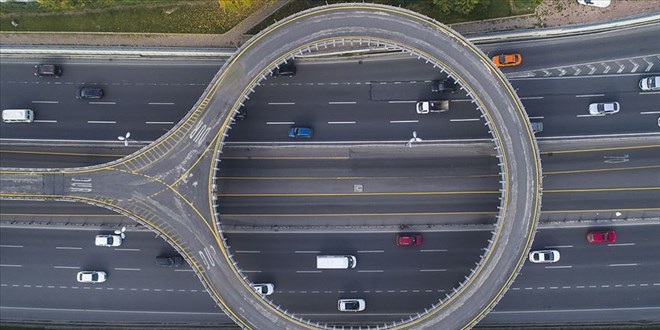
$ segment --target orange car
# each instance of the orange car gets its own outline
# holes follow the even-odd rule
[[[516,66],[522,63],[522,57],[520,53],[515,53],[513,54],[503,54],[495,56],[492,58],[493,62],[497,67]]]

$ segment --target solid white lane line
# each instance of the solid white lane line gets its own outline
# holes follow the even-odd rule
[[[113,250],[118,251],[127,251],[136,252],[140,251],[140,249],[130,248],[116,248]]]
[[[81,247],[55,247],[56,249],[71,250],[80,250],[83,248]]]
[[[145,122],[145,124],[157,124],[170,125],[175,123],[173,122]]]
[[[634,243],[611,243],[613,244],[608,244],[608,246],[633,246],[636,244]]]
[[[535,97],[520,97],[521,100],[531,100],[538,99],[542,99],[545,97],[539,96]]]
[[[294,253],[311,253],[318,254],[321,252],[319,251],[314,251],[300,250],[296,250],[298,251],[294,251]]]
[[[605,96],[605,94],[587,94],[583,95],[578,95],[574,96],[577,98],[586,97],[598,97]]]
[[[80,269],[80,267],[74,266],[54,266],[54,268],[59,269]]]
[[[57,104],[60,102],[56,101],[31,101],[31,103],[38,104]]]
[[[89,102],[89,104],[104,105],[113,105],[117,103],[115,102]]]
[[[116,124],[116,121],[87,121],[88,124]]]
[[[156,315],[161,314],[189,315],[218,315],[217,311],[212,313],[208,312],[195,312],[187,311],[183,312],[171,311],[164,311],[134,310],[126,310],[90,309],[72,309],[50,308],[19,307],[0,306],[1,309],[10,310],[40,311],[60,311],[74,312],[87,313],[91,312],[115,314],[119,313],[134,314],[152,314]],[[60,286],[60,288],[66,288],[66,286]],[[99,287],[94,289],[104,289]]]
[[[295,102],[269,102],[266,104],[271,105],[295,105]]]
[[[401,101],[388,101],[388,103],[393,104],[410,103],[417,103],[417,101],[411,100],[405,100]]]
[[[382,273],[385,271],[383,270],[358,270],[358,273]]]
[[[450,119],[450,122],[461,122],[474,121],[478,121],[481,119],[477,118],[471,118],[467,119]]]
[[[152,105],[173,105],[176,103],[168,102],[150,102],[147,104]]]
[[[258,250],[238,250],[234,251],[234,253],[260,253],[260,251]]]
[[[242,270],[243,273],[260,273],[263,271],[259,270]]]
[[[452,99],[448,101],[452,102],[469,102],[473,100],[471,99]]]
[[[180,272],[193,272],[193,270],[191,269],[176,269],[173,271]]]
[[[8,264],[0,264],[0,267],[22,267],[22,265]]]
[[[0,248],[23,248],[23,246],[21,245],[6,245],[0,244]]]
[[[545,266],[545,268],[550,269],[569,269],[573,267],[571,266]]]
[[[536,116],[534,117],[529,117],[529,119],[544,119],[544,116]]]
[[[342,105],[353,104],[357,104],[357,102],[355,101],[331,101],[327,103],[331,105]]]
[[[35,123],[57,123],[57,120],[34,120]]]
[[[420,250],[420,252],[446,252],[449,250],[445,249],[422,249],[424,250]]]
[[[632,266],[636,266],[639,264],[635,263],[630,263],[628,264],[611,264],[608,266],[613,267],[621,267]]]
[[[390,121],[391,124],[406,123],[417,123],[420,121],[418,120],[399,120],[397,121]]]
[[[420,269],[420,272],[444,272],[448,270],[445,269]]]
[[[361,253],[382,253],[385,251],[383,250],[359,250],[356,252]]]
[[[296,271],[296,273],[321,273],[321,271],[319,270],[315,271]]]
[[[652,92],[641,92],[638,94],[643,95],[658,94],[660,94],[660,91],[654,91]]]
[[[647,111],[645,112],[641,112],[639,113],[643,115],[646,114],[660,114],[660,111]]]
[[[587,114],[583,114],[581,115],[580,115],[575,116],[579,118],[584,117],[601,117],[605,115],[595,115]]]
[[[295,124],[295,122],[266,122],[267,125],[291,125]]]
[[[522,313],[520,314],[529,313],[550,313],[587,312],[617,311],[642,310],[660,310],[660,307],[631,307],[629,308],[610,308],[588,309],[576,309],[554,310],[547,309],[541,310],[535,310],[513,311],[492,311],[488,313],[495,314],[511,314]]]
[[[121,271],[139,271],[142,269],[138,268],[114,268],[114,270]]]
[[[575,246],[572,245],[557,245],[553,246],[546,246],[543,248],[571,248]]]
[[[328,124],[356,124],[356,122],[354,121],[335,121],[331,122],[328,122]]]

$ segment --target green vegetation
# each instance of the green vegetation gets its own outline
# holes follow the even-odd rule
[[[503,17],[533,13],[535,8],[543,0],[413,0],[369,0],[366,2],[385,4],[404,8],[424,14],[446,24]],[[294,0],[283,7],[261,23],[253,28],[248,33],[255,34],[276,21],[282,19],[300,11],[321,5],[346,2],[354,2],[345,0]]]
[[[205,0],[189,1],[165,0],[41,0],[37,3],[0,3],[0,31],[56,31],[85,32],[131,32],[220,34],[226,32],[270,0]]]

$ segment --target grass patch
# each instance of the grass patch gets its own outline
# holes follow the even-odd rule
[[[66,10],[45,10],[34,3],[28,4],[5,3],[0,6],[0,31],[104,32],[189,33],[212,34],[220,34],[229,30],[268,1],[266,0],[255,0],[251,9],[237,13],[229,13],[222,10],[219,6],[217,0],[207,0],[183,2],[174,0],[153,0],[149,2],[137,0],[120,0],[111,5],[102,6],[103,2],[99,1],[97,5],[88,6],[84,9]],[[19,25],[13,26],[12,21]]]
[[[404,8],[415,11],[435,19],[442,23],[449,24],[468,21],[488,19],[533,13],[540,0],[482,0],[480,4],[468,15],[462,15],[452,14],[447,16],[442,14],[433,4],[431,0],[372,0],[366,2],[385,4]],[[248,31],[248,34],[255,34],[277,21],[303,10],[322,5],[329,4],[348,2],[344,0],[294,0],[286,5],[252,29]]]

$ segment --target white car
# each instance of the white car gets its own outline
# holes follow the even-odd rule
[[[364,299],[340,299],[338,302],[338,310],[344,312],[357,312],[362,311],[366,308],[366,303]]]
[[[107,280],[107,276],[106,272],[102,271],[82,271],[77,273],[77,281],[81,283],[102,283],[106,281]]]
[[[614,114],[618,113],[620,109],[620,106],[618,102],[607,102],[603,103],[593,103],[589,105],[589,114],[596,116]]]
[[[259,294],[264,296],[271,295],[274,291],[274,284],[270,283],[256,283],[258,284],[253,284],[251,285],[254,290]]]
[[[577,0],[578,3],[583,5],[587,5],[597,7],[603,8],[607,7],[611,4],[611,0]]]
[[[653,76],[651,77],[647,77],[640,80],[639,85],[640,89],[644,91],[655,91],[660,90],[660,76]]]
[[[555,250],[538,250],[536,251],[531,251],[529,254],[529,261],[533,263],[552,263],[556,262],[560,260],[560,255],[559,251]]]
[[[97,235],[95,238],[95,245],[98,246],[113,247],[120,246],[122,243],[122,239],[120,235],[108,234],[106,235]]]

